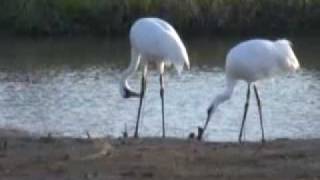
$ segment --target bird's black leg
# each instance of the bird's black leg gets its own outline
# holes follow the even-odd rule
[[[164,86],[163,79],[163,75],[161,72],[160,77],[160,95],[162,103],[162,133],[163,131],[162,137],[165,138],[165,126],[164,111]]]
[[[146,83],[147,83],[145,75],[145,72],[142,76],[141,83],[141,87],[140,100],[139,105],[137,118],[135,130],[134,137],[137,138],[138,138],[139,120],[140,122],[141,110],[142,106],[145,93],[146,87]]]
[[[257,102],[259,113],[260,123],[262,135],[262,140],[261,140],[263,144],[265,142],[264,133],[263,123],[262,112],[261,103],[257,87],[256,86],[255,84],[254,86],[254,90]]]
[[[203,127],[204,128],[198,127],[198,134],[197,138],[198,140],[202,140],[202,135],[203,137],[204,132],[206,129],[210,120],[212,112],[212,107],[211,105],[208,109],[207,114],[207,119]]]
[[[248,88],[247,92],[246,101],[244,108],[244,113],[243,117],[240,131],[238,141],[239,139],[239,143],[241,143],[242,139],[243,128],[245,123],[246,118],[249,105],[250,97],[250,83],[248,83]]]

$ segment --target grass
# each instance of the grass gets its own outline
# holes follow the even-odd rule
[[[185,35],[212,35],[216,34],[227,35],[254,35],[265,34],[269,35],[280,34],[318,34],[320,26],[320,0],[211,0],[0,0],[0,27],[3,32],[8,32],[16,34],[36,36],[41,35],[47,36],[56,35],[86,35],[109,36],[125,35],[135,19],[145,16],[157,16],[165,19],[174,25],[179,31]]]

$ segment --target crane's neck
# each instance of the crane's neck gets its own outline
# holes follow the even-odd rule
[[[237,81],[235,79],[227,77],[226,80],[226,85],[225,89],[222,93],[217,95],[213,101],[211,105],[215,109],[221,104],[231,98],[233,91]]]
[[[128,79],[138,68],[140,61],[140,59],[138,55],[137,56],[133,50],[131,52],[131,60],[129,66],[123,73],[120,80],[120,92],[122,96],[122,97],[126,98],[135,97],[139,97],[139,93],[138,93],[134,91],[130,87],[128,83]]]
[[[127,88],[129,87],[128,80],[131,75],[135,72],[135,68],[130,64],[128,68],[122,73],[120,83],[121,88]]]

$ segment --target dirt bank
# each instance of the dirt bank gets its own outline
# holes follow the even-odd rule
[[[22,133],[18,136],[13,136],[9,134],[2,135],[0,146],[0,179],[13,180],[42,180],[46,179],[93,180],[148,179],[175,179],[206,180],[221,179],[320,179],[320,139],[304,140],[278,140],[270,141],[263,145],[259,143],[246,143],[242,145],[235,143],[228,143],[200,142],[170,138],[165,140],[158,138],[128,139],[86,139],[64,138],[35,138]]]

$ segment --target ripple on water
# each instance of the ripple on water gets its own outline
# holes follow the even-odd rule
[[[0,83],[0,125],[6,127],[19,127],[37,133],[44,133],[53,132],[61,135],[78,136],[85,136],[86,131],[91,132],[92,136],[101,136],[110,135],[119,136],[127,123],[129,134],[133,133],[136,119],[138,103],[138,99],[121,99],[119,92],[119,86],[118,82],[120,71],[116,69],[108,69],[101,67],[91,67],[77,70],[64,69],[57,72],[37,72],[37,81],[32,82],[26,81],[14,81],[2,79]],[[320,84],[319,73],[313,71],[303,70],[295,74],[279,77],[259,83],[261,97],[262,99],[266,138],[290,137],[299,138],[320,137],[320,122],[318,118],[320,114]],[[206,117],[206,109],[215,96],[224,89],[224,74],[220,68],[211,71],[198,68],[178,76],[174,73],[170,73],[165,76],[165,106],[167,132],[169,136],[185,137],[198,126],[203,124]],[[236,141],[238,134],[243,110],[246,87],[245,82],[240,82],[236,87],[232,99],[221,105],[212,118],[206,136],[209,140],[225,141]],[[159,78],[157,73],[151,71],[148,78],[148,88],[144,105],[140,131],[142,136],[161,136],[161,103],[159,93]],[[255,99],[251,98],[245,134],[247,140],[260,140],[260,129]],[[139,74],[133,77],[130,81],[133,87],[138,90],[139,80]],[[1,72],[1,76],[8,77]]]

